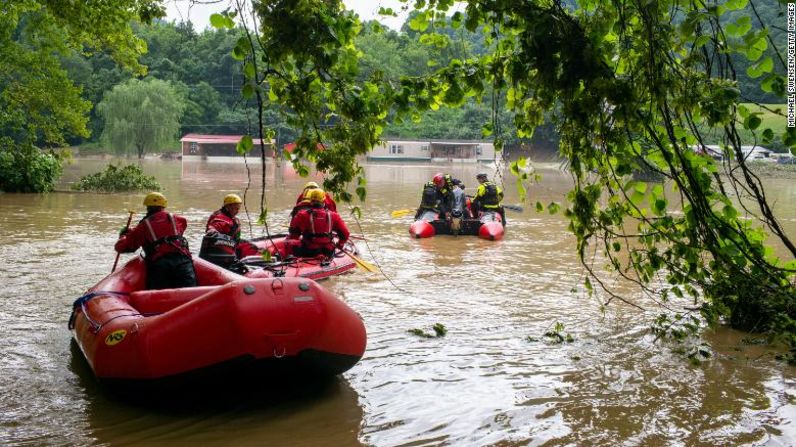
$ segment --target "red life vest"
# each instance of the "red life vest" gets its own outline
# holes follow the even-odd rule
[[[161,211],[146,217],[140,222],[138,227],[143,227],[145,232],[145,242],[142,247],[146,255],[147,261],[152,262],[165,255],[172,253],[178,253],[191,257],[188,241],[182,235],[187,224],[181,225],[183,229],[179,230],[174,216],[170,213]],[[185,218],[181,218],[184,223]]]
[[[323,208],[312,208],[299,212],[300,220],[304,225],[300,227],[302,239],[302,245],[307,248],[325,248],[331,246],[333,247],[332,216],[330,212]]]

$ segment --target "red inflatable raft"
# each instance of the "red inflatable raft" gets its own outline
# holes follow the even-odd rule
[[[342,373],[357,363],[364,353],[366,341],[365,328],[358,314],[312,280],[301,278],[245,278],[200,259],[193,258],[200,287],[144,291],[145,269],[143,258],[136,257],[119,270],[105,278],[75,302],[69,324],[74,338],[97,378],[106,382],[123,381],[155,381],[189,376],[206,371],[222,371],[234,380],[241,371],[287,369],[287,373],[332,375]]]
[[[269,237],[257,238],[249,241],[256,246],[258,251],[267,251],[280,261],[265,263],[260,255],[244,257],[240,261],[253,268],[250,272],[245,274],[246,277],[256,278],[271,277],[299,277],[319,280],[351,271],[356,268],[357,264],[351,257],[344,252],[336,252],[334,257],[328,259],[324,257],[286,257],[285,241],[286,237],[283,233]],[[356,255],[357,251],[354,244],[349,242],[347,250]]]
[[[482,238],[488,240],[499,240],[503,238],[505,232],[505,228],[502,222],[500,214],[495,212],[487,212],[482,215],[480,219],[468,218],[460,219],[457,224],[443,219],[439,219],[437,213],[427,211],[409,226],[409,234],[414,238],[427,238],[432,237],[438,234],[457,235],[477,235]]]

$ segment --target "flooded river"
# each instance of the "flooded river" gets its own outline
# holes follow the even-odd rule
[[[112,398],[98,388],[78,351],[71,350],[67,321],[73,300],[111,271],[115,255],[112,246],[130,208],[142,213],[142,194],[51,193],[46,195],[0,194],[0,335],[0,445],[259,446],[429,446],[624,445],[631,446],[796,445],[796,369],[777,362],[766,348],[741,342],[747,335],[724,329],[705,334],[715,356],[695,367],[665,343],[654,343],[648,329],[657,309],[640,294],[626,290],[646,311],[615,303],[605,309],[580,289],[584,275],[562,216],[532,211],[509,212],[506,239],[498,242],[448,236],[412,241],[407,232],[411,217],[390,218],[390,210],[416,207],[422,186],[440,167],[399,165],[367,165],[368,199],[359,222],[340,210],[353,233],[363,233],[368,243],[358,242],[363,258],[379,265],[386,275],[361,272],[338,277],[323,283],[362,315],[368,331],[368,348],[361,362],[341,377],[324,384],[310,384],[294,393],[242,394],[212,405],[148,405]],[[244,165],[146,160],[143,169],[161,182],[171,210],[188,218],[188,238],[197,253],[206,218],[229,192],[242,192],[246,184]],[[287,168],[268,167],[269,231],[285,232],[290,208],[304,181]],[[772,180],[770,191],[788,234],[796,238],[796,180]],[[532,201],[563,201],[570,179],[551,167],[531,190]],[[103,169],[107,161],[79,160],[65,171],[62,188],[83,175]],[[474,191],[477,166],[442,166]],[[575,341],[555,345],[542,336],[560,322]],[[443,338],[423,338],[407,333],[412,329],[430,330],[438,322],[449,330]],[[259,196],[251,191],[246,198],[252,221],[257,215]],[[517,203],[516,191],[508,180],[506,203]],[[244,237],[252,234],[244,223]],[[252,184],[260,184],[255,171]]]

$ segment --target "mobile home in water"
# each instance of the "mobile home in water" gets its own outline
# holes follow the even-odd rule
[[[387,139],[380,144],[375,146],[367,156],[368,161],[404,161],[437,162],[487,163],[495,161],[495,150],[492,142],[480,140],[474,140],[400,139]]]
[[[189,161],[201,160],[226,162],[231,161],[243,161],[243,156],[238,153],[236,149],[238,143],[243,137],[243,135],[216,135],[194,134],[187,134],[181,139],[182,149],[182,161]],[[265,143],[266,158],[274,158],[275,139]],[[256,137],[253,141],[253,146],[252,153],[259,157],[261,140]]]
[[[772,157],[773,151],[764,147],[760,146],[745,145],[741,146],[741,150],[744,155],[744,160],[747,162],[776,162],[776,158]],[[724,160],[725,157],[723,148],[719,145],[699,145],[692,148],[697,153],[708,155],[717,160]]]

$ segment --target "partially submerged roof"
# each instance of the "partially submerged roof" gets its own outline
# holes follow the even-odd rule
[[[182,137],[180,141],[183,142],[191,142],[207,144],[237,144],[243,137],[243,135],[219,135],[197,134],[189,133]],[[253,145],[260,145],[262,140],[258,138],[253,138]],[[266,142],[266,144],[270,144],[270,142]]]

